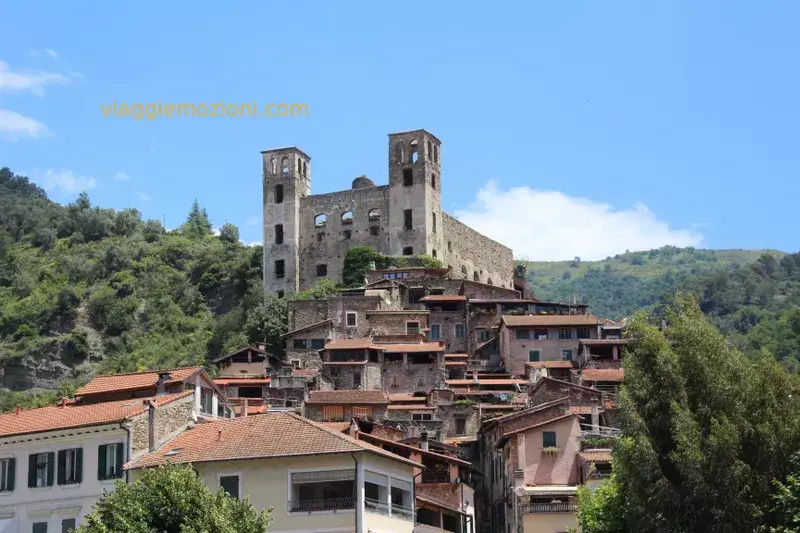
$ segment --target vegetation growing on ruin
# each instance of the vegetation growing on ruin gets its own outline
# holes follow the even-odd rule
[[[366,275],[372,268],[381,269],[412,267],[421,267],[433,269],[446,267],[441,260],[424,254],[413,256],[387,256],[379,253],[369,246],[356,246],[349,249],[345,258],[343,270],[343,286],[348,287],[356,287],[363,286]]]

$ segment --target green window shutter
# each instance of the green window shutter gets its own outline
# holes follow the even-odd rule
[[[572,350],[570,349],[564,349],[566,350],[562,350],[562,356],[563,360],[567,361],[571,361],[572,359]]]
[[[36,480],[37,458],[37,454],[30,454],[29,457],[28,487],[32,488],[36,487]]]
[[[124,455],[123,444],[119,442],[116,446],[117,465],[116,478],[123,478],[123,473]]]
[[[102,480],[106,479],[105,475],[106,469],[106,445],[98,445],[98,480]]]
[[[16,461],[15,458],[10,458],[8,466],[9,469],[8,474],[8,490],[9,492],[14,490],[15,480]]]
[[[551,431],[546,431],[542,433],[543,437],[543,447],[556,447],[556,433]]]
[[[532,362],[536,362],[540,361],[540,351],[536,350],[533,350],[529,351],[529,361]]]
[[[58,461],[57,484],[62,486],[65,482],[66,475],[66,450],[58,450]]]
[[[47,471],[47,486],[51,486],[53,485],[55,469],[55,452],[48,452]]]
[[[76,450],[76,483],[82,483],[83,461],[83,451],[81,447]]]

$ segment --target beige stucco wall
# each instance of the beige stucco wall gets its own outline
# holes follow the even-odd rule
[[[575,416],[561,421],[550,424],[525,432],[517,437],[518,453],[519,460],[524,466],[524,480],[525,484],[548,485],[575,485],[578,481],[578,471],[577,454],[580,450],[580,435],[579,422]],[[542,455],[543,431],[554,431],[556,435],[556,444],[560,451],[556,456]]]
[[[523,533],[560,533],[568,530],[568,528],[577,528],[577,518],[575,513],[541,513],[537,514],[525,514],[523,517]]]
[[[540,350],[540,361],[557,361],[562,360],[562,349],[572,349],[572,360],[577,362],[579,341],[574,326],[572,330],[572,338],[562,340],[558,338],[560,328],[540,328],[548,331],[548,340],[524,339],[517,340],[515,331],[522,328],[510,328],[502,327],[500,333],[501,351],[506,359],[506,364],[514,376],[525,375],[525,363],[529,361],[529,351]],[[597,338],[597,327],[588,327],[592,339]],[[533,337],[534,328],[531,327],[529,336]]]

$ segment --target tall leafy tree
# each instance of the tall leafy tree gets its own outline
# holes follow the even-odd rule
[[[186,236],[190,238],[201,238],[207,236],[211,233],[212,227],[205,208],[201,209],[197,200],[195,199],[186,221],[181,228],[181,232]]]

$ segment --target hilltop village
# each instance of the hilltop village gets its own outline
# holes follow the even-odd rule
[[[248,498],[259,509],[273,509],[271,531],[454,533],[525,532],[559,533],[576,526],[576,491],[580,485],[597,486],[612,473],[611,442],[617,435],[617,394],[623,379],[624,324],[592,315],[587,305],[539,301],[526,282],[524,269],[514,266],[512,251],[455,220],[441,209],[441,141],[423,129],[389,135],[389,184],[377,186],[367,177],[356,178],[349,190],[311,196],[311,158],[296,147],[263,151],[264,292],[282,297],[313,287],[320,280],[342,281],[348,249],[366,245],[382,256],[404,259],[385,269],[372,264],[357,287],[345,288],[327,299],[288,300],[288,325],[281,349],[264,345],[245,346],[201,366],[97,377],[57,405],[0,415],[0,531],[40,533],[69,530],[80,524],[102,493],[118,479],[135,480],[142,470],[170,462],[191,464],[209,488]]]

